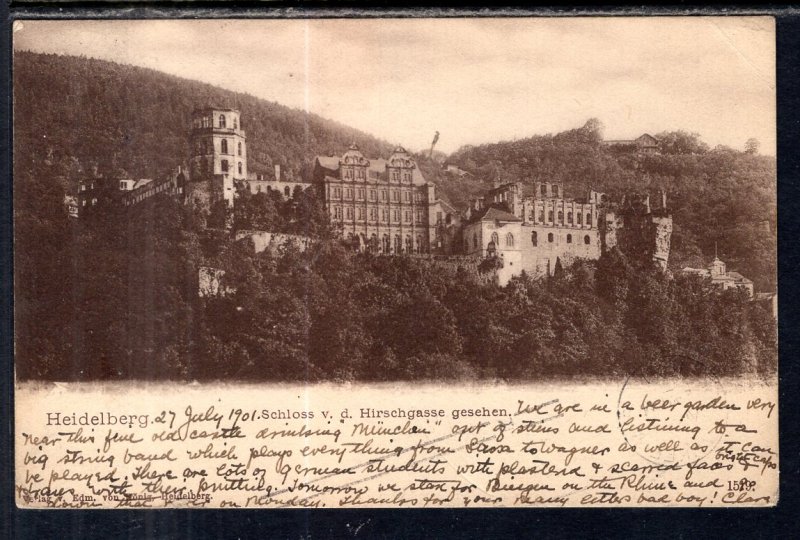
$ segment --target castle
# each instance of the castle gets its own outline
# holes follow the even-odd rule
[[[222,202],[230,217],[240,188],[255,193],[275,188],[288,199],[296,189],[316,189],[335,227],[341,231],[342,238],[354,249],[386,255],[412,254],[467,257],[480,261],[492,261],[501,286],[523,271],[534,276],[552,276],[559,265],[568,266],[578,259],[595,260],[618,244],[666,270],[669,255],[672,221],[663,192],[660,208],[651,211],[649,198],[612,206],[602,193],[590,190],[585,198],[566,198],[562,184],[536,183],[530,193],[520,181],[495,186],[462,213],[438,195],[436,185],[425,179],[411,154],[399,145],[387,159],[366,157],[354,143],[340,156],[315,156],[311,183],[280,176],[280,167],[275,167],[275,178],[248,173],[246,136],[238,109],[207,107],[194,110],[190,123],[188,179],[182,168],[162,180],[120,179],[112,198],[126,208],[163,192],[181,197],[185,202],[206,207]],[[76,199],[70,202],[70,215],[79,215],[82,207],[97,205],[99,194],[92,182],[90,190],[83,185]]]

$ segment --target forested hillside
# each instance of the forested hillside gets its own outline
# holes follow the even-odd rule
[[[589,188],[606,192],[617,202],[624,194],[649,192],[657,205],[659,189],[665,189],[674,219],[674,227],[670,265],[673,269],[685,266],[706,266],[714,254],[716,245],[720,257],[727,262],[729,269],[738,271],[755,282],[756,290],[773,291],[776,286],[777,257],[776,248],[776,165],[774,157],[758,155],[753,147],[748,153],[722,147],[710,149],[697,134],[674,132],[656,134],[662,142],[660,154],[639,154],[627,148],[609,148],[602,144],[602,126],[597,120],[589,120],[583,127],[554,135],[536,136],[511,142],[503,142],[463,148],[449,157],[448,161],[474,174],[475,180],[450,179],[436,167],[430,167],[429,176],[436,179],[451,198],[463,200],[490,185],[493,180],[522,181],[530,186],[536,181],[564,183],[567,196],[582,197]]]
[[[278,254],[259,253],[220,230],[208,230],[200,213],[161,193],[125,212],[111,207],[81,219],[68,218],[63,206],[65,188],[96,168],[101,175],[156,176],[180,163],[186,154],[187,120],[193,107],[210,103],[239,106],[248,138],[252,171],[266,170],[273,161],[297,172],[317,153],[340,152],[355,138],[367,155],[385,154],[389,147],[377,139],[313,116],[260,100],[143,69],[84,59],[19,53],[15,57],[15,151],[14,180],[15,278],[15,363],[19,379],[70,380],[122,379],[325,380],[389,380],[463,378],[524,380],[634,373],[649,376],[774,374],[777,363],[777,331],[769,310],[737,290],[720,293],[699,278],[653,272],[614,249],[597,261],[558,269],[553,279],[535,281],[524,275],[501,287],[469,269],[408,257],[379,257],[347,251],[329,229],[323,206],[311,190],[289,201],[277,194],[241,195],[233,227],[262,227],[314,234],[316,242],[306,253],[285,245]],[[455,204],[500,180],[565,182],[569,194],[579,195],[590,186],[617,197],[630,191],[667,189],[675,217],[672,264],[706,264],[718,241],[720,256],[766,291],[775,283],[775,159],[726,149],[709,150],[692,134],[665,134],[661,155],[643,156],[602,147],[600,125],[590,121],[582,128],[551,136],[465,148],[448,159],[474,174],[469,180],[446,176],[439,164],[418,155],[421,168]],[[222,297],[200,298],[197,271],[204,265],[224,270],[230,293]]]
[[[251,172],[269,173],[275,163],[296,174],[317,154],[341,153],[355,140],[368,156],[386,154],[391,148],[388,144],[364,133],[320,117],[251,96],[172,76],[152,70],[93,59],[23,52],[14,54],[14,75],[15,155],[18,171],[30,168],[38,161],[47,160],[55,164],[67,179],[76,180],[97,165],[99,174],[117,174],[120,169],[133,177],[156,177],[188,160],[188,134],[191,112],[195,107],[208,105],[239,108],[247,136],[249,168]]]

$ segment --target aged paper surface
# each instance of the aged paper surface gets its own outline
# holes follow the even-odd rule
[[[490,507],[535,506],[573,507],[668,506],[705,507],[775,505],[778,497],[777,387],[758,381],[630,381],[589,382],[580,386],[529,384],[440,388],[434,385],[394,386],[261,386],[71,385],[25,386],[18,388],[17,503],[27,507],[83,508],[240,507],[263,508],[308,507]]]
[[[159,21],[16,21],[14,28],[14,111],[16,503],[24,508],[679,507],[766,507],[779,499],[774,20],[764,17]]]

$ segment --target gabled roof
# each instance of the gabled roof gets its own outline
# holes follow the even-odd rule
[[[491,206],[485,207],[477,212],[470,218],[469,222],[486,221],[513,222],[520,222],[523,220],[512,214],[504,210]]]

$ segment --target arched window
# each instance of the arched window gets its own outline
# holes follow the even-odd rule
[[[549,222],[553,222],[554,213],[551,209],[548,213],[548,220]]]
[[[572,224],[573,220],[573,216],[572,212],[568,212],[567,215],[567,222],[568,224]]]
[[[499,238],[497,233],[496,232],[491,234],[491,243],[492,241],[495,245],[495,246],[499,245]]]
[[[568,243],[572,243],[572,236],[571,234],[567,234],[566,238],[566,242]]]
[[[226,126],[226,120],[225,116],[221,114],[219,117],[219,127],[221,128],[225,128]]]
[[[514,245],[514,238],[512,234],[510,233],[508,233],[506,237],[506,246],[509,247],[513,247]]]
[[[578,225],[582,225],[582,215],[581,213],[577,213],[576,215],[577,219],[577,223]]]
[[[221,170],[223,173],[227,173],[228,171],[228,161],[226,160],[221,160]]]
[[[284,194],[286,198],[289,198],[291,194],[290,187],[288,186],[287,185],[284,189]]]
[[[539,222],[544,222],[544,218],[545,214],[544,215],[544,210],[541,210],[539,214]]]
[[[554,241],[554,237],[553,233],[548,233],[548,242],[551,243]]]
[[[536,231],[533,231],[531,234],[531,241],[533,246],[537,246],[538,244],[538,235]]]
[[[591,226],[592,224],[592,220],[591,215],[590,213],[586,213],[585,221],[586,225]]]
[[[228,144],[226,139],[222,139],[221,142],[221,153],[223,154],[227,154],[228,152]]]
[[[237,150],[238,156],[242,156],[242,144],[243,143],[239,142],[237,144]]]
[[[564,216],[563,211],[559,211],[558,214],[558,221],[559,223],[563,223],[563,220]]]
[[[238,174],[240,174],[241,175],[243,170],[243,166],[242,162],[238,162]]]
[[[590,237],[589,235],[585,235],[584,238],[584,243],[587,245],[591,244],[590,243]]]

